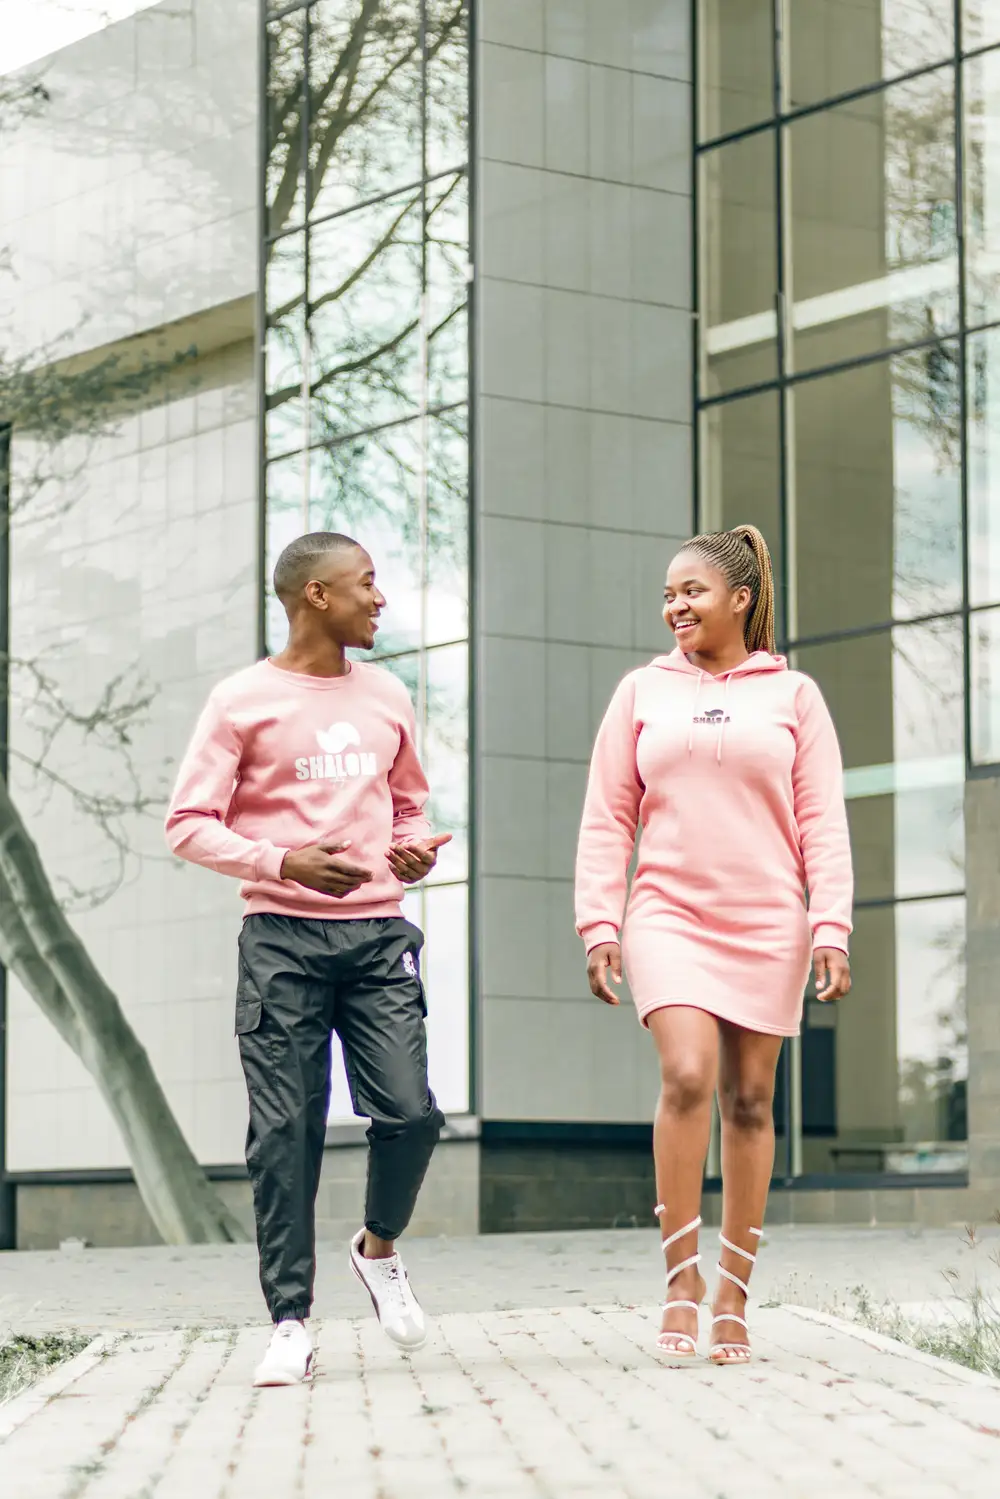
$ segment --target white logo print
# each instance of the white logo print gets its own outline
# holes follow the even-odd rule
[[[332,755],[340,754],[351,745],[358,746],[361,742],[361,737],[355,726],[345,721],[333,723],[328,730],[317,730],[316,737],[321,749]]]
[[[414,979],[418,977],[415,958],[412,952],[408,951],[403,953],[402,961],[404,969],[409,976]]]
[[[376,754],[348,748],[361,745],[361,735],[354,725],[346,721],[332,723],[328,730],[316,730],[316,739],[324,753],[295,758],[295,771],[297,780],[323,779],[337,781],[374,777],[377,773]]]

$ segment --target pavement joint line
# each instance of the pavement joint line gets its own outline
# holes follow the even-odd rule
[[[106,1353],[112,1352],[121,1339],[99,1335],[84,1349],[72,1358],[63,1363],[8,1402],[0,1406],[0,1446],[25,1422],[99,1364]]]
[[[878,1350],[947,1374],[958,1381],[1000,1391],[1000,1379],[922,1350],[836,1315],[786,1302],[780,1309],[802,1319],[826,1326],[851,1336]]]

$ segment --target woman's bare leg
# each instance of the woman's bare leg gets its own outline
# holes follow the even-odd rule
[[[699,1216],[705,1163],[710,1133],[712,1103],[718,1070],[719,1028],[715,1018],[692,1007],[668,1006],[651,1013],[647,1023],[656,1043],[660,1062],[661,1088],[654,1121],[654,1156],[658,1201],[666,1207],[661,1217],[661,1235],[665,1239]],[[689,1300],[700,1304],[705,1292],[705,1283],[694,1265],[675,1279],[665,1300]],[[697,1313],[684,1308],[663,1313],[662,1331],[697,1336]],[[667,1252],[667,1270],[698,1251],[696,1230],[677,1241]],[[667,1339],[669,1352],[677,1346]]]
[[[720,1024],[721,1040],[720,1084],[719,1089],[723,1191],[723,1234],[746,1252],[755,1255],[760,1241],[749,1230],[762,1229],[773,1167],[775,1141],[773,1117],[775,1074],[783,1038],[755,1033],[725,1022]],[[714,1303],[714,1316],[729,1312],[745,1318],[745,1296],[739,1288],[722,1276]],[[748,1344],[747,1334],[739,1323],[726,1321],[714,1326],[712,1343]],[[749,1280],[751,1262],[727,1249],[722,1249],[721,1265],[745,1282]],[[738,1361],[742,1356],[734,1351],[726,1356]]]

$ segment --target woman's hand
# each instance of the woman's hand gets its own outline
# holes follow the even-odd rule
[[[817,948],[813,955],[816,996],[821,1002],[829,1002],[845,996],[851,989],[850,963],[847,955],[838,949],[828,948]]]
[[[622,981],[622,967],[621,948],[617,942],[599,944],[588,953],[587,962],[588,979],[592,993],[608,1005],[619,1006],[620,1000],[607,985],[607,972],[609,968],[615,983],[620,985]]]

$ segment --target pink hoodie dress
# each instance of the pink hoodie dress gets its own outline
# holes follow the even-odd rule
[[[621,937],[625,969],[641,1022],[660,1006],[681,1005],[698,1008],[753,1031],[779,1035],[797,1034],[814,947],[849,948],[853,883],[840,751],[833,723],[819,689],[810,678],[788,669],[784,658],[758,652],[733,670],[714,677],[693,666],[679,650],[625,676],[613,696],[595,742],[579,839],[576,872],[576,927],[589,951],[600,943],[618,941],[636,832],[641,825],[638,860]]]

